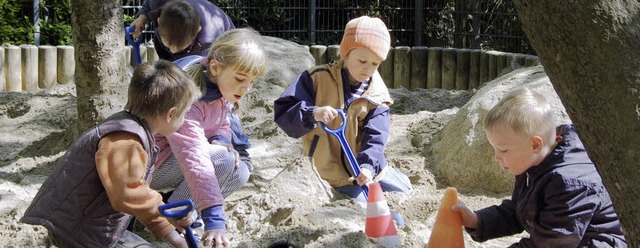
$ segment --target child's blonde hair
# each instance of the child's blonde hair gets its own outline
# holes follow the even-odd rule
[[[248,28],[236,28],[228,31],[221,35],[212,45],[204,63],[192,65],[186,69],[188,73],[200,87],[204,89],[203,70],[208,70],[208,66],[210,62],[214,61],[223,67],[231,66],[237,72],[243,73],[253,77],[259,78],[265,75],[267,71],[266,59],[266,55],[260,43],[261,35],[252,29]]]
[[[525,87],[521,87],[510,92],[502,99],[484,116],[483,123],[483,127],[487,129],[495,127],[499,125],[506,124],[515,132],[526,136],[541,136],[545,142],[552,143],[555,138],[555,133],[556,123],[551,106],[542,95]]]
[[[134,72],[128,90],[128,100],[125,107],[130,113],[140,118],[148,118],[158,116],[164,114],[175,106],[181,114],[194,102],[201,97],[201,92],[189,75],[176,65],[168,61],[162,60],[154,61],[141,64]]]

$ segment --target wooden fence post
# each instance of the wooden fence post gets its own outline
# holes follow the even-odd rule
[[[470,55],[471,49],[458,49],[457,51],[455,85],[455,89],[460,90],[468,90],[470,85],[469,81],[470,75]]]
[[[514,62],[516,66],[517,64],[516,68],[521,68],[527,66],[525,65],[526,57],[526,56],[527,55],[518,53],[519,54],[515,54],[513,62]]]
[[[503,74],[504,69],[507,67],[507,53],[501,52],[496,52],[496,72],[497,70],[496,77],[497,77]]]
[[[428,50],[427,78],[427,88],[442,88],[441,80],[442,82],[442,72],[441,65],[442,49],[444,48],[438,47],[429,47]]]
[[[526,60],[525,64],[528,66],[535,66],[540,65],[540,63],[538,57],[533,55],[528,55],[527,57],[526,55]]]
[[[387,54],[387,58],[380,65],[378,69],[379,72],[385,84],[388,88],[395,88],[394,85],[394,60],[395,50],[392,46]]]
[[[411,54],[410,89],[413,91],[419,88],[426,88],[427,76],[428,48],[423,46],[416,46],[411,48]]]
[[[403,87],[410,90],[411,78],[411,58],[409,53],[411,48],[407,46],[399,46],[395,48],[394,55],[394,79],[393,88]]]
[[[34,45],[25,45],[20,45],[22,56],[22,87],[26,92],[31,93],[36,93],[38,90],[38,47]]]
[[[488,76],[488,80],[492,80],[496,78],[498,73],[498,56],[496,51],[488,51],[489,57],[488,72],[489,72]]]
[[[65,84],[74,82],[75,65],[74,50],[74,46],[66,46],[60,45],[62,46],[57,46],[57,80],[59,84]]]
[[[480,80],[480,84],[482,84],[490,80],[489,77],[489,57],[490,57],[487,51],[481,51],[480,56],[480,63],[479,72]]]
[[[340,58],[339,50],[340,46],[338,45],[329,45],[327,48],[327,62],[336,61],[338,61]]]
[[[147,57],[147,61],[155,61],[159,60],[159,57],[155,49],[154,45],[147,45],[146,48]]]
[[[50,89],[54,86],[56,82],[57,64],[57,49],[53,46],[43,45],[38,47],[39,50],[38,55],[38,86],[42,89]]]
[[[5,47],[5,61],[6,83],[6,92],[22,92],[21,58],[21,50],[19,46],[10,45]]]
[[[480,83],[480,60],[481,50],[471,50],[470,52],[469,77],[469,89],[475,89],[479,87]]]
[[[442,50],[442,88],[444,89],[451,90],[455,88],[456,64],[456,49],[452,48],[446,48]]]
[[[313,57],[314,57],[316,66],[317,65],[321,65],[327,63],[326,58],[327,51],[327,47],[323,45],[312,45],[310,48],[310,52]]]
[[[7,87],[6,83],[5,74],[5,52],[4,47],[0,46],[0,93],[2,92],[6,92],[6,87]]]

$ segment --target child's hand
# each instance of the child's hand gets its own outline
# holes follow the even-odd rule
[[[337,117],[338,113],[336,109],[332,107],[328,106],[324,106],[322,107],[318,107],[314,112],[314,117],[315,121],[322,122],[326,124],[330,122]]]
[[[184,233],[185,231],[184,227],[189,226],[194,222],[197,216],[194,209],[193,211],[189,212],[186,216],[181,219],[177,219],[169,217],[167,217],[167,219],[180,233]]]
[[[166,237],[165,235],[166,240],[171,243],[174,247],[179,248],[187,248],[188,246],[186,240],[175,231],[171,231]]]
[[[372,177],[372,173],[368,170],[370,169],[362,168],[361,169],[360,173],[357,178],[351,177],[348,179],[351,183],[352,182],[355,180],[357,181],[358,185],[363,186],[367,186],[372,183],[373,183]]]
[[[224,229],[213,229],[205,231],[201,241],[205,241],[205,246],[203,247],[230,247],[230,244],[228,238],[226,237],[226,233]]]
[[[140,36],[145,26],[148,21],[146,15],[140,15],[132,22],[131,22],[130,26],[134,26],[135,27],[135,31],[132,34],[135,39],[138,39]]]
[[[478,218],[476,213],[470,210],[462,200],[461,201],[460,199],[458,204],[452,207],[452,211],[456,211],[461,213],[462,222],[463,226],[468,227],[466,228],[476,229],[478,224]]]

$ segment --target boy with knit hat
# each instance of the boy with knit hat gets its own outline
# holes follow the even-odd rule
[[[390,126],[389,106],[394,102],[376,68],[386,59],[390,46],[390,35],[386,26],[381,19],[365,16],[348,21],[340,47],[340,60],[313,67],[303,72],[274,103],[274,114],[276,123],[292,138],[302,137],[303,149],[304,154],[312,158],[320,176],[337,190],[361,202],[367,202],[361,186],[370,184],[373,180],[380,182],[383,191],[408,192],[413,190],[408,177],[388,164],[384,154]],[[341,125],[342,121],[338,116],[337,108],[345,112],[347,120],[345,131],[346,137],[360,167],[361,172],[356,179],[337,139],[324,131],[318,122],[322,122],[330,128],[335,128]]]

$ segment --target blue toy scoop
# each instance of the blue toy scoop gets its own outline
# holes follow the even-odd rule
[[[191,199],[186,199],[178,201],[169,203],[158,207],[158,209],[161,215],[177,219],[181,219],[185,217],[190,212],[194,209],[194,205]],[[195,237],[192,229],[189,226],[185,227],[185,239],[189,248],[199,248],[198,241]]]
[[[324,131],[337,137],[341,145],[341,147],[347,158],[355,177],[359,177],[360,171],[359,166],[351,149],[346,139],[345,134],[345,129],[347,121],[345,113],[342,109],[336,109],[338,113],[342,119],[342,125],[335,129],[331,129],[322,122],[320,122]],[[366,199],[368,199],[368,186],[361,186],[363,190]]]
[[[142,40],[143,39],[134,39],[131,34],[135,31],[135,27],[133,26],[129,26],[125,28],[125,36],[127,41],[133,48],[133,54],[136,65],[136,67],[140,65],[141,63],[140,47]]]

